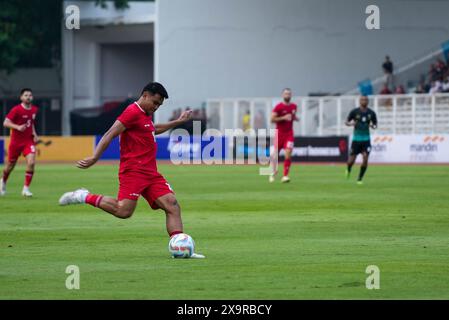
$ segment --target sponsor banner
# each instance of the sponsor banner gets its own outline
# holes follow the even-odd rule
[[[156,137],[157,147],[157,159],[162,160],[171,160],[171,153],[174,153],[174,157],[178,159],[208,159],[215,158],[215,152],[219,152],[221,155],[216,157],[224,160],[227,150],[227,139],[224,137],[190,136],[180,137],[161,136]],[[101,159],[104,160],[118,160],[120,157],[119,138],[115,138],[104,153]],[[102,136],[96,136],[96,145],[100,140]]]
[[[375,163],[449,163],[449,135],[445,134],[440,135],[375,135],[371,137],[372,150],[370,154],[370,162]]]
[[[169,137],[165,136],[156,138],[158,144],[157,159],[163,159],[168,160],[173,158],[178,159],[200,159],[204,160],[211,159],[224,160],[226,156],[228,148],[227,138],[223,136],[193,136],[175,137],[177,136]]]
[[[314,162],[346,162],[348,158],[348,136],[333,136],[331,137],[295,137],[295,145],[292,154],[293,161]],[[281,155],[284,153],[281,150]]]
[[[348,136],[333,136],[331,137],[295,137],[294,147],[292,153],[292,161],[311,162],[346,162],[348,158]],[[259,147],[250,146],[241,143],[237,144],[234,138],[234,153],[237,158],[243,158],[247,159],[253,157],[255,152],[257,152],[257,157],[269,155],[270,144],[268,138],[266,145],[268,146],[264,151]],[[283,161],[284,150],[281,150],[279,160]]]
[[[3,164],[4,163],[5,151],[5,146],[4,141],[1,137],[0,139],[0,164]]]
[[[94,136],[78,136],[72,137],[50,136],[39,136],[39,140],[36,146],[36,153],[37,161],[77,161],[93,154],[94,147]],[[6,136],[4,148],[5,152],[5,158],[7,155],[7,147],[9,146],[10,138]],[[20,157],[18,162],[24,161],[24,157]]]
[[[119,160],[120,158],[120,154],[119,139],[118,137],[114,139],[113,139],[108,147],[104,152],[101,158],[101,160]],[[95,146],[97,146],[102,137],[101,135],[97,135],[96,137],[95,135]]]
[[[268,159],[270,155],[270,138],[265,138],[265,142],[263,146],[258,137],[255,136],[250,138],[246,137],[237,137],[233,136],[233,155],[229,155],[234,159],[241,159],[246,160],[244,163],[251,163],[247,160],[251,159],[252,159],[254,163],[259,162],[259,158],[263,158]]]

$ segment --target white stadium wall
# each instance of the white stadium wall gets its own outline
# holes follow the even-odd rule
[[[366,77],[375,78],[381,74],[381,65],[386,54],[391,56],[396,66],[405,64],[433,50],[449,38],[449,1],[381,0],[372,1],[358,0],[244,0],[211,1],[207,0],[178,0],[162,1],[158,0],[156,6],[157,16],[155,42],[155,78],[167,85],[171,97],[166,103],[166,108],[160,111],[160,120],[166,120],[171,113],[171,108],[189,105],[197,107],[208,98],[237,97],[267,97],[278,96],[283,87],[288,86],[293,88],[295,95],[306,95],[311,92],[330,92],[343,91],[354,88],[358,82]],[[365,26],[365,9],[371,3],[380,7],[381,30],[367,30]]]

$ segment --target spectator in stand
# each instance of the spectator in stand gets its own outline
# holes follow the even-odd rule
[[[395,90],[395,94],[404,94],[406,93],[404,88],[403,85],[398,85],[400,86],[397,86]]]
[[[429,83],[431,83],[437,80],[438,78],[438,74],[436,66],[436,64],[431,64],[430,67],[430,71],[429,69],[428,75]]]
[[[444,62],[442,62],[439,58],[438,60],[435,64],[435,76],[438,80],[439,79],[443,77],[446,70],[446,66],[445,66]]]
[[[446,76],[446,79],[442,85],[442,92],[447,93],[449,93],[449,76]]]
[[[389,88],[387,83],[384,83],[382,88],[380,92],[378,93],[381,95],[387,95],[392,94],[392,92]],[[389,98],[385,99],[379,99],[379,105],[382,106],[387,107],[391,107],[392,105],[392,100]]]
[[[382,63],[382,68],[384,72],[385,76],[385,82],[390,90],[394,88],[394,78],[393,74],[394,70],[393,62],[391,61],[389,56],[387,55],[383,64]]]
[[[418,94],[422,94],[426,93],[426,91],[423,83],[419,83],[417,87],[416,88],[414,93]]]
[[[442,92],[442,82],[440,80],[436,80],[431,82],[431,87],[429,93],[429,94],[433,94],[437,93]]]
[[[179,118],[176,117],[177,114],[177,110],[173,110],[171,117],[170,116],[169,121],[173,121]]]
[[[392,61],[391,61],[389,56],[387,55],[383,64],[382,67],[385,73],[392,74],[393,74],[393,65]]]
[[[379,94],[384,95],[392,94],[392,92],[389,88],[387,83],[384,83],[384,84],[380,92],[379,93]]]
[[[441,71],[441,73],[445,73],[447,70],[447,66],[442,59],[438,58],[436,63],[437,69]]]
[[[250,124],[251,117],[250,110],[247,110],[244,115],[242,119],[242,128],[245,132],[251,129],[251,122]]]

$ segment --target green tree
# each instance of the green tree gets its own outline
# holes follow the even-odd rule
[[[44,0],[40,1],[20,0],[0,0],[0,70],[6,70],[9,74],[18,68],[35,67],[51,67],[60,61],[61,43],[61,22],[63,18],[63,0]],[[128,6],[128,0],[115,0],[114,4],[117,9],[126,9]],[[106,9],[107,5],[105,0],[95,0],[96,4]]]

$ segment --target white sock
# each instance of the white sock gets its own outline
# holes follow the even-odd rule
[[[81,191],[81,201],[84,203],[86,203],[86,199],[88,194],[90,194],[86,191]]]

